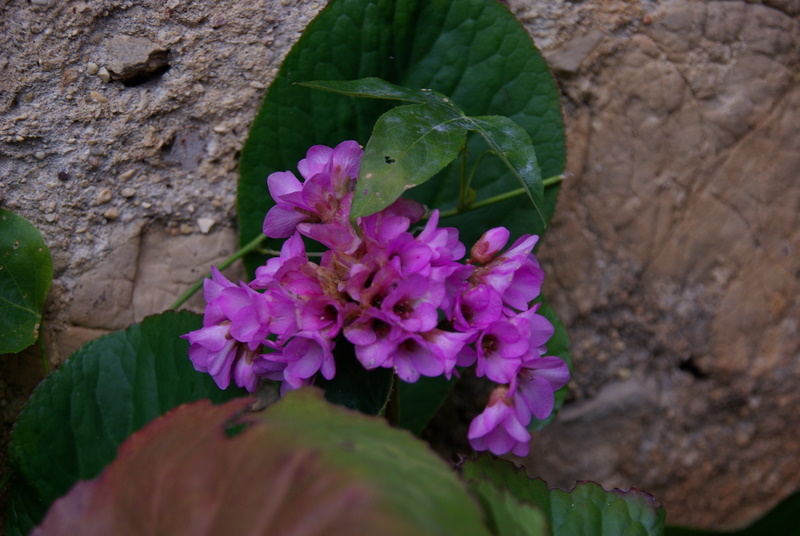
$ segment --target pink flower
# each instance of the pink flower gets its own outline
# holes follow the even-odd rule
[[[478,451],[488,450],[497,455],[502,455],[510,452],[518,456],[526,456],[529,451],[530,434],[523,423],[519,421],[518,413],[515,407],[515,399],[508,396],[508,386],[498,386],[491,394],[486,409],[472,421],[468,433],[468,438],[473,448]]]
[[[527,309],[527,304],[539,294],[542,279],[544,274],[533,259],[532,250],[538,240],[537,236],[525,235],[516,241],[508,251],[496,256],[490,261],[477,268],[471,278],[474,284],[482,283],[491,286],[510,305],[519,310]],[[484,251],[493,251],[498,242],[479,248],[480,257],[485,259]],[[519,271],[519,279],[514,282]],[[505,295],[509,291],[508,297]]]
[[[257,292],[242,282],[241,286],[224,288],[217,299],[220,308],[230,321],[230,335],[239,342],[248,343],[253,350],[260,346],[262,340],[269,336],[269,329],[272,316],[268,303],[263,294]]]
[[[471,249],[471,260],[479,264],[488,264],[494,257],[506,244],[510,236],[510,232],[505,227],[498,227],[490,230],[484,233]]]
[[[503,304],[502,297],[489,286],[480,284],[474,287],[466,289],[456,297],[456,301],[453,313],[453,323],[455,328],[461,331],[478,330],[483,329],[500,319],[503,313]]]
[[[471,424],[468,437],[477,450],[525,455],[530,437],[525,427],[533,415],[540,419],[552,412],[555,391],[567,383],[570,374],[562,359],[542,356],[554,327],[529,304],[539,295],[544,274],[532,252],[539,237],[524,235],[503,253],[511,233],[501,226],[488,231],[472,246],[468,262],[460,263],[467,251],[455,228],[439,228],[439,212],[434,210],[420,231],[411,227],[425,216],[425,208],[418,202],[400,198],[380,212],[350,222],[350,212],[363,151],[354,140],[333,147],[313,145],[297,166],[301,180],[289,170],[271,174],[266,181],[275,203],[264,219],[264,233],[274,238],[286,238],[279,255],[258,268],[251,284],[234,285],[215,269],[203,286],[207,305],[203,328],[187,334],[190,358],[196,369],[210,374],[221,388],[232,382],[253,392],[262,378],[282,382],[281,393],[313,383],[318,375],[330,380],[337,374],[333,351],[336,344],[349,345],[364,369],[392,368],[401,380],[414,383],[422,376],[452,376],[457,366],[476,366],[476,373],[500,384],[494,391],[486,408]],[[318,263],[310,261],[303,241],[310,238],[328,248]]]
[[[351,324],[345,327],[343,331],[346,339],[353,344],[357,358],[368,371],[380,367],[392,367],[391,357],[396,350],[403,331],[400,327],[394,324],[386,314],[377,309],[372,308],[367,310]]]
[[[561,359],[557,357],[541,357],[537,354],[530,353],[523,360],[522,366],[517,376],[510,385],[510,390],[514,396],[521,420],[529,423],[531,414],[538,419],[547,418],[553,410],[555,398],[554,393],[569,382],[570,376],[567,364]]]
[[[205,311],[203,325],[208,326],[213,325],[228,319],[226,315],[220,307],[219,301],[219,297],[222,291],[227,288],[234,288],[237,286],[231,282],[213,265],[210,270],[212,275],[210,279],[205,279],[203,283],[203,288],[204,298],[207,305]]]
[[[228,389],[232,376],[237,386],[246,388],[250,392],[254,392],[258,381],[251,366],[255,355],[246,345],[242,344],[231,338],[228,325],[222,324],[202,328],[181,337],[190,341],[189,356],[195,369],[200,372],[205,372],[211,375],[217,385],[221,389]]]
[[[358,175],[360,162],[363,152],[356,141],[344,141],[334,149],[324,146],[314,146],[310,148],[305,159],[298,162],[298,169],[305,180],[302,184],[291,171],[272,173],[267,180],[268,188],[276,204],[268,212],[263,225],[263,233],[272,238],[287,238],[299,227],[302,233],[308,236],[309,232],[317,236],[332,237],[332,233],[323,233],[316,226],[337,221],[341,223],[347,222],[349,215],[349,200],[351,196],[352,186]]]
[[[335,376],[335,365],[333,357],[333,342],[323,337],[317,332],[305,332],[298,333],[277,352],[263,355],[263,359],[287,364],[283,371],[283,379],[294,389],[307,385],[309,381],[317,372],[321,372],[324,377],[329,380]],[[269,345],[274,347],[278,345]]]
[[[382,300],[381,308],[393,322],[399,325],[409,332],[425,332],[434,328],[438,322],[436,291],[435,284],[433,289],[429,288],[429,280],[419,275],[413,274],[399,282],[395,288]]]
[[[486,328],[480,335],[476,341],[477,359],[476,374],[480,377],[484,375],[493,381],[503,384],[509,383],[516,375],[521,365],[521,358],[530,348],[527,332],[520,330],[519,326],[507,319],[500,319]]]
[[[423,334],[407,333],[406,338],[399,343],[392,359],[395,370],[399,378],[409,383],[415,383],[421,375],[431,377],[443,375],[449,378],[456,363],[457,355],[465,343],[467,335],[435,329]]]
[[[226,389],[230,384],[232,377],[238,387],[243,387],[252,392],[256,388],[257,380],[252,369],[252,362],[255,355],[254,351],[260,344],[259,337],[267,332],[263,322],[268,321],[265,303],[261,301],[261,295],[247,288],[234,285],[213,266],[212,277],[204,281],[204,295],[207,305],[202,328],[181,336],[190,342],[189,356],[196,370],[210,374],[221,389]]]

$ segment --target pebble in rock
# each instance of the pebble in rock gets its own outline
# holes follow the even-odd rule
[[[104,83],[108,83],[111,79],[111,76],[109,72],[105,67],[102,67],[98,70],[97,75]]]
[[[197,219],[197,223],[198,227],[202,234],[206,234],[209,232],[216,222],[213,218],[202,217]]]
[[[120,213],[118,209],[115,207],[111,207],[103,213],[103,215],[107,220],[111,220],[111,221],[115,220],[119,217]]]
[[[106,188],[98,193],[96,200],[96,204],[99,205],[107,203],[112,200],[112,193],[110,189]]]

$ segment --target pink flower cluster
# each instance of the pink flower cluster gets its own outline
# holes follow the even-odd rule
[[[553,333],[553,326],[529,304],[539,293],[544,274],[531,252],[538,238],[524,235],[503,253],[510,236],[505,228],[491,229],[472,248],[465,264],[458,262],[467,254],[455,228],[438,228],[439,211],[433,211],[423,226],[424,206],[401,198],[386,209],[358,220],[358,230],[351,225],[348,217],[363,150],[355,141],[344,142],[335,147],[313,146],[298,164],[302,182],[289,170],[269,175],[268,188],[276,203],[265,217],[263,233],[272,238],[286,238],[279,255],[257,269],[254,281],[234,285],[215,269],[203,288],[207,305],[202,328],[183,336],[190,341],[189,355],[196,369],[211,374],[219,387],[226,388],[232,380],[252,393],[262,377],[282,382],[282,393],[312,383],[317,373],[329,380],[337,374],[333,351],[336,345],[348,344],[365,369],[392,368],[401,380],[414,383],[421,376],[452,376],[459,367],[476,366],[476,373],[499,384],[485,411],[472,422],[468,438],[477,450],[525,455],[530,437],[525,427],[533,416],[544,419],[554,408],[554,392],[570,379],[566,364],[559,358],[544,356],[546,342]],[[308,258],[302,237],[313,239],[328,248],[317,264]]]

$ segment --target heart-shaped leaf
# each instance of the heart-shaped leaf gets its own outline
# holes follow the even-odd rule
[[[351,81],[319,81],[300,84],[304,86],[339,93],[350,96],[386,99],[396,98],[422,103],[416,106],[405,106],[388,111],[379,118],[365,151],[359,175],[359,184],[354,195],[351,220],[376,212],[390,205],[406,190],[425,182],[456,158],[466,140],[466,131],[475,131],[482,137],[492,151],[505,165],[527,194],[543,225],[547,224],[542,209],[543,184],[533,145],[526,131],[509,119],[501,116],[468,117],[447,97],[431,90],[404,88],[376,78]],[[463,170],[459,189],[470,187],[466,180],[467,170]],[[468,209],[468,204],[461,198],[458,203],[459,208]]]
[[[68,491],[76,481],[95,477],[116,455],[117,447],[133,432],[169,410],[186,402],[207,398],[217,403],[244,394],[238,389],[220,390],[209,375],[195,371],[188,357],[188,342],[178,337],[201,326],[201,317],[187,312],[170,312],[148,318],[124,331],[116,332],[86,344],[38,386],[23,410],[13,430],[9,451],[9,461],[14,471],[9,524],[25,535],[53,501]]]
[[[44,302],[53,277],[53,270],[50,253],[39,231],[24,218],[6,210],[0,208],[0,354],[19,352],[34,343],[38,336]]]
[[[564,133],[557,88],[543,58],[534,47],[529,35],[504,5],[493,0],[332,0],[310,25],[287,56],[264,101],[242,153],[238,200],[241,245],[247,244],[261,232],[264,216],[273,203],[266,188],[266,178],[271,172],[293,169],[312,144],[334,145],[349,138],[366,144],[378,118],[391,104],[373,99],[350,99],[294,84],[316,80],[355,80],[373,76],[410,88],[429,88],[451,97],[469,116],[495,115],[508,117],[529,134],[544,178],[562,173],[565,159]],[[449,219],[446,224],[458,227],[465,244],[473,243],[487,228],[505,225],[516,235],[527,233],[540,234],[544,227],[536,214],[531,214],[529,199],[516,198]],[[408,192],[431,208],[456,207],[461,167],[449,166],[435,179]],[[483,158],[473,184],[480,200],[519,188],[519,184],[500,159]],[[469,155],[466,169],[472,169],[485,149],[485,141],[478,139],[468,141]],[[547,220],[551,217],[558,187],[545,191],[543,211]],[[251,273],[264,259],[251,256],[246,261]],[[416,103],[416,97],[395,92],[384,98],[405,98]],[[280,244],[270,243],[270,247],[277,250]]]
[[[390,428],[385,421],[325,403],[318,390],[304,389],[292,393],[262,413],[242,414],[248,401],[235,401],[215,408],[204,402],[183,406],[139,431],[121,446],[119,458],[95,481],[79,483],[65,498],[57,501],[36,534],[166,534],[173,536],[207,534],[292,534],[297,536],[366,534],[409,535],[489,535],[481,521],[481,512],[455,474],[420,441],[402,431]]]

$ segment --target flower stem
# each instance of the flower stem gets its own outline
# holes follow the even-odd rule
[[[7,467],[8,472],[0,479],[0,493],[3,493],[8,485],[11,479],[12,475],[12,473],[9,467]]]
[[[466,174],[467,160],[467,156],[466,145],[461,152],[461,161],[460,174],[459,191],[457,203],[457,210],[461,211],[467,206],[468,187],[468,182]]]
[[[520,188],[476,202],[463,209],[458,208],[445,211],[440,211],[440,218],[444,218],[477,209],[518,196],[525,195],[528,191],[524,188]],[[563,181],[565,175],[561,174],[543,180],[543,185],[545,188],[556,185]]]
[[[217,269],[222,270],[228,267],[240,258],[254,250],[267,238],[266,235],[260,234],[257,237],[217,265]],[[202,286],[205,279],[210,277],[210,273],[204,277],[193,285],[168,308],[173,310],[178,308],[196,293]]]
[[[45,376],[51,372],[51,368],[49,362],[47,354],[47,350],[43,335],[40,333],[38,338],[39,340],[42,364]]]

